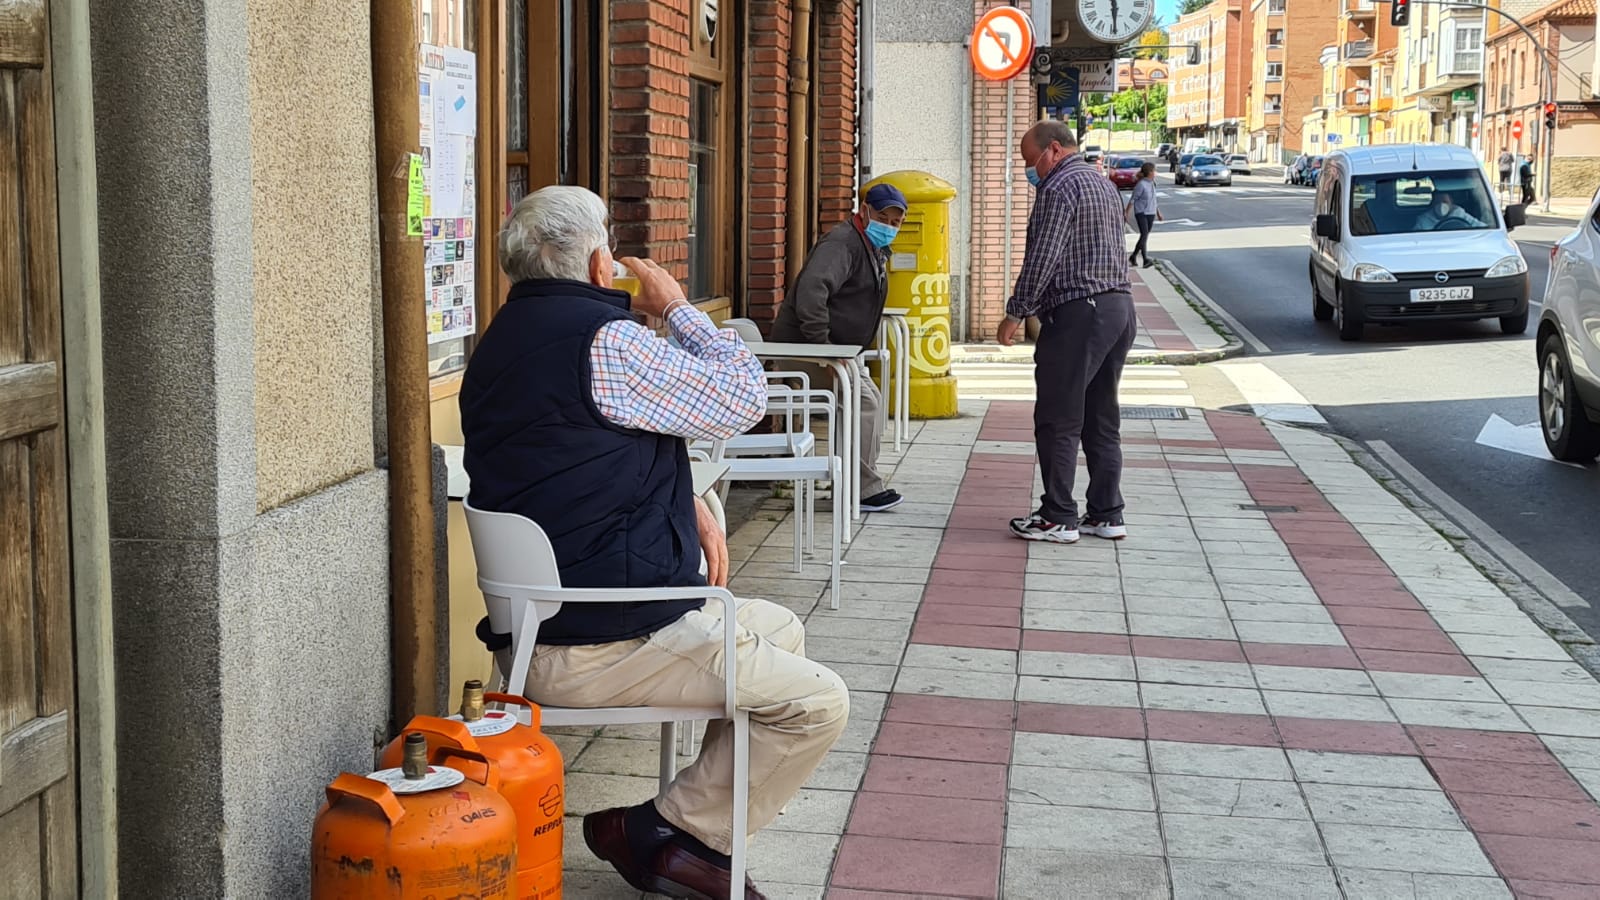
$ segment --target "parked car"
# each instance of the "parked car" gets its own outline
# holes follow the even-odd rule
[[[1194,158],[1184,173],[1183,182],[1189,186],[1196,187],[1207,184],[1227,186],[1232,186],[1233,173],[1221,156],[1201,155]]]
[[[1242,154],[1230,154],[1225,157],[1226,164],[1233,174],[1251,175],[1251,165],[1247,156]]]
[[[1179,156],[1176,169],[1174,173],[1174,181],[1179,185],[1184,185],[1188,169],[1197,155],[1193,153],[1186,153]]]
[[[1084,145],[1082,149],[1082,154],[1086,162],[1093,163],[1097,165],[1101,164],[1104,156],[1103,148],[1099,145]]]
[[[1130,190],[1137,184],[1144,160],[1137,157],[1120,157],[1111,162],[1108,167],[1109,176],[1112,182],[1121,190]]]
[[[1306,184],[1314,188],[1317,187],[1325,157],[1321,156],[1313,156],[1309,164],[1306,175]]]
[[[1309,271],[1314,318],[1335,321],[1341,340],[1360,340],[1366,322],[1399,322],[1498,318],[1504,334],[1525,332],[1529,316],[1528,265],[1507,232],[1526,222],[1523,206],[1498,209],[1480,164],[1468,149],[1456,145],[1376,145],[1338,151],[1324,158],[1316,196]]]
[[[1585,463],[1600,457],[1600,331],[1594,324],[1600,321],[1600,192],[1596,194],[1580,226],[1553,246],[1544,302],[1536,344],[1539,369],[1538,395],[1542,430],[1547,448],[1556,460]]]
[[[1175,145],[1171,143],[1162,143],[1158,145],[1155,153],[1158,158],[1165,159],[1172,150],[1174,149]]]

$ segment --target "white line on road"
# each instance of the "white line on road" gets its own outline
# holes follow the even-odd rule
[[[1322,426],[1329,424],[1309,401],[1288,382],[1263,363],[1246,362],[1242,363],[1222,363],[1217,366],[1234,384],[1258,417],[1289,423]]]
[[[1176,266],[1170,263],[1163,263],[1161,268],[1180,282],[1186,292],[1200,302],[1221,319],[1237,337],[1258,353],[1267,354],[1272,352],[1268,346],[1257,338],[1239,320],[1213,300]]]
[[[1565,608],[1588,608],[1590,604],[1563,584],[1560,580],[1500,535],[1496,530],[1480,519],[1427,478],[1385,441],[1373,440],[1367,445],[1403,479],[1521,577],[1556,605]]]

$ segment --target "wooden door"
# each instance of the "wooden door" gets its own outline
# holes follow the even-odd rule
[[[46,0],[0,1],[0,873],[0,897],[75,897],[78,873],[73,724],[74,696],[62,388],[62,318],[58,263],[54,142]]]

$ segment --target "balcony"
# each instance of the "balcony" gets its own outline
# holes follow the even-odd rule
[[[1361,64],[1370,65],[1370,59],[1374,51],[1374,43],[1370,40],[1346,42],[1341,49],[1341,57],[1344,61],[1354,64]]]
[[[1346,16],[1353,18],[1363,19],[1376,17],[1377,5],[1373,0],[1344,0],[1344,7],[1343,11]]]

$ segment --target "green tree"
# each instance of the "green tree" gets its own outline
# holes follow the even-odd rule
[[[1210,4],[1213,0],[1182,0],[1180,7],[1180,14],[1185,15],[1199,11]]]

